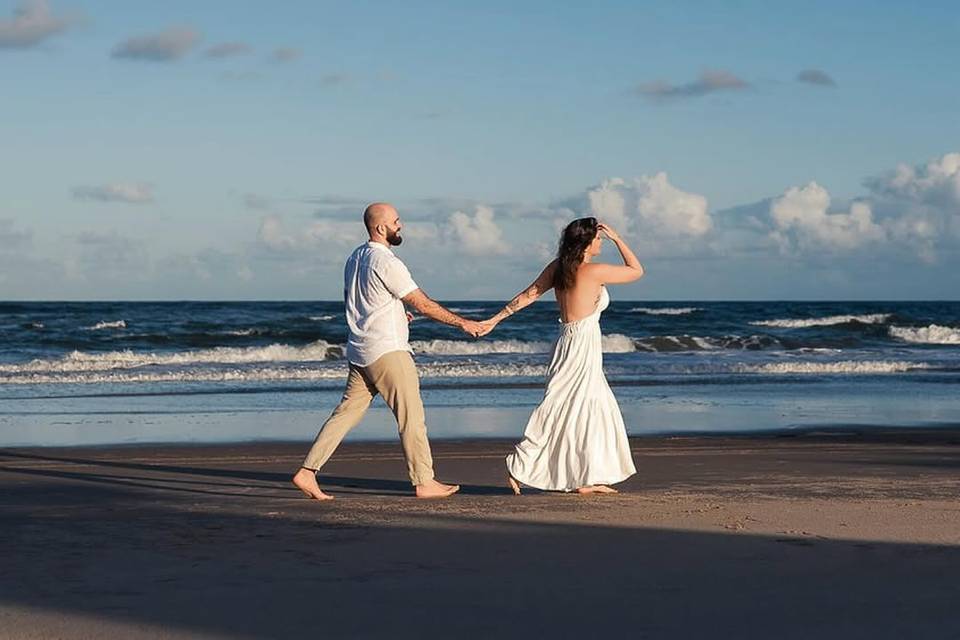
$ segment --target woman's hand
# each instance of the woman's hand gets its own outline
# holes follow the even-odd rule
[[[614,242],[620,241],[621,239],[618,233],[605,223],[598,223],[598,231],[602,233],[610,240]]]

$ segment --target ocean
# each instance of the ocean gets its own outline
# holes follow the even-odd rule
[[[342,302],[0,302],[0,446],[311,439],[341,393],[348,366],[343,357],[346,334]],[[602,316],[606,371],[632,435],[776,429],[960,425],[960,302],[644,302],[615,300]],[[541,394],[545,369],[558,321],[554,301],[541,301],[505,321],[490,335],[477,341],[449,327],[418,317],[410,327],[432,436],[442,438],[518,437]],[[351,437],[357,439],[394,439],[395,426],[380,402]],[[446,302],[448,307],[468,317],[485,318],[502,307],[503,301]]]

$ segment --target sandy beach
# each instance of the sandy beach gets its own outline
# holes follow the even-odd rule
[[[322,504],[304,499],[287,481],[305,451],[305,443],[0,450],[0,562],[0,637],[9,638],[561,637],[714,638],[960,638],[960,586],[960,429],[811,432],[788,435],[648,438],[630,440],[639,472],[613,497],[528,492],[519,498],[509,495],[502,482],[502,459],[511,443],[502,441],[436,442],[434,448],[439,478],[463,483],[461,494],[447,501],[418,501],[410,496],[398,443],[343,445],[320,478],[338,500]]]

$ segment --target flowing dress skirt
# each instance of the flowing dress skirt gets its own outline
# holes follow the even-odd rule
[[[603,288],[597,311],[589,317],[570,323],[563,323],[553,350],[544,398],[528,420],[523,439],[506,459],[509,474],[521,483],[538,489],[570,491],[585,486],[601,484],[608,485],[622,481],[636,473],[621,412],[602,370],[602,349],[599,316],[610,300]]]

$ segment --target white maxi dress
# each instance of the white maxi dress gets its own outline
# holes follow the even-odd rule
[[[522,440],[505,460],[511,476],[521,483],[538,489],[569,491],[591,485],[618,483],[636,473],[621,412],[602,370],[602,338],[599,323],[601,313],[610,304],[606,287],[602,287],[600,299],[595,311],[589,316],[574,322],[563,323],[553,349],[544,397],[529,419]]]

